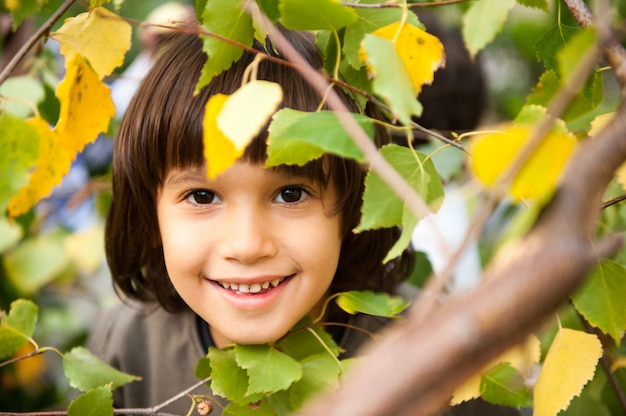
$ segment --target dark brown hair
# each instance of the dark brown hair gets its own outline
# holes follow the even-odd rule
[[[177,34],[169,41],[169,45],[140,86],[125,115],[116,140],[113,162],[113,196],[106,223],[105,244],[107,259],[116,290],[127,297],[143,301],[157,300],[167,311],[181,310],[185,305],[170,282],[165,266],[156,213],[157,195],[170,169],[203,165],[202,122],[205,102],[215,93],[230,94],[240,87],[246,69],[254,59],[254,53],[247,52],[226,71],[216,77],[195,96],[194,91],[207,56],[203,53],[201,40],[197,36]],[[399,230],[391,228],[355,234],[351,231],[359,222],[365,170],[357,162],[330,155],[325,156],[302,167],[281,166],[280,169],[303,170],[324,185],[333,180],[341,196],[335,210],[342,217],[343,241],[338,268],[331,286],[331,293],[349,290],[371,290],[391,292],[412,268],[412,255],[408,252],[383,266],[382,260],[399,235]],[[316,111],[321,101],[320,94],[309,86],[293,68],[266,59],[258,64],[257,78],[279,83],[285,92],[282,106],[304,111]],[[309,33],[282,30],[294,46],[315,68],[321,69],[324,62]],[[267,128],[248,146],[243,158],[252,162],[263,162],[266,158]],[[254,47],[276,57],[281,55],[272,45],[258,44]],[[376,141],[379,146],[390,141],[384,129],[378,128]],[[345,102],[354,111],[359,110],[344,94]]]

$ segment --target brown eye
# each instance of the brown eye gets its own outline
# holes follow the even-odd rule
[[[197,190],[192,192],[189,196],[195,203],[200,204],[209,204],[219,202],[219,198],[214,194],[216,193],[206,190]]]
[[[298,187],[289,187],[282,189],[279,193],[276,198],[277,201],[283,203],[294,203],[299,202],[308,195],[302,188]]]

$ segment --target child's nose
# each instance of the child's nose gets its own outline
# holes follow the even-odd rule
[[[269,218],[261,212],[263,210],[245,208],[231,210],[227,215],[226,226],[221,229],[222,234],[219,238],[223,241],[220,245],[220,254],[223,258],[235,260],[245,264],[250,264],[260,259],[273,257],[276,254],[278,246],[273,233],[273,227]]]

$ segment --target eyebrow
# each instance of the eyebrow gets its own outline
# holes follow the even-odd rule
[[[183,169],[185,170],[175,172],[168,176],[164,184],[165,185],[175,186],[182,183],[186,183],[192,181],[207,181],[208,179],[206,174],[206,170],[202,169]]]

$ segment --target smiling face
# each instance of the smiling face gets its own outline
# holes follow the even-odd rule
[[[157,197],[157,213],[166,267],[172,283],[183,300],[208,323],[216,346],[223,347],[233,342],[247,344],[272,342],[281,337],[303,317],[318,312],[335,274],[341,246],[341,214],[332,214],[337,200],[337,191],[332,182],[322,191],[322,185],[307,177],[292,174],[285,170],[269,170],[258,164],[239,162],[213,180],[207,180],[204,169],[180,169],[169,173]]]

